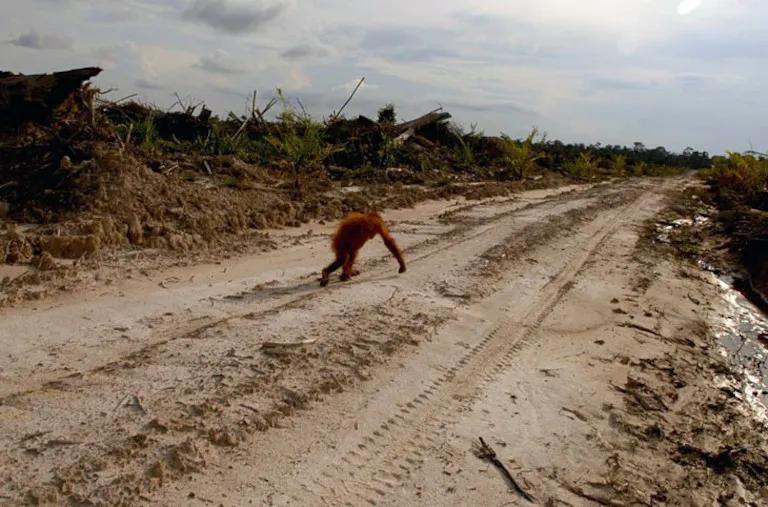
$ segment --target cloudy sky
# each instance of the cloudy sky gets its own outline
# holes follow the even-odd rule
[[[410,117],[442,105],[465,127],[475,123],[487,133],[521,136],[533,126],[565,141],[663,145],[678,151],[688,146],[716,153],[726,150],[768,149],[768,0],[373,0],[2,0],[0,23],[0,69],[29,73],[96,65],[106,70],[96,81],[101,88],[115,88],[113,99],[138,92],[144,100],[169,108],[174,101],[173,93],[204,100],[217,112],[244,112],[247,95],[255,88],[264,102],[279,86],[290,97],[296,97],[318,118],[339,107],[357,80],[365,75],[366,83],[347,112],[372,115],[386,102],[394,102],[401,116]]]

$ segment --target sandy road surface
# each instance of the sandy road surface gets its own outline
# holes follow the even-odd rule
[[[636,247],[638,227],[663,207],[665,193],[682,189],[685,179],[631,181],[529,192],[509,198],[475,202],[438,202],[386,214],[405,253],[409,272],[398,277],[397,266],[378,242],[365,247],[361,262],[362,274],[351,283],[317,287],[317,270],[328,262],[327,226],[282,233],[281,248],[268,255],[166,272],[156,278],[123,283],[80,296],[4,313],[0,339],[0,499],[6,503],[206,505],[523,505],[495,469],[472,454],[478,435],[486,439],[537,503],[552,505],[632,504],[657,493],[644,490],[658,466],[669,466],[670,482],[686,475],[653,453],[639,454],[627,430],[644,422],[627,397],[631,393],[646,409],[650,378],[622,389],[639,360],[658,361],[701,338],[701,324],[716,308],[693,301],[712,299],[711,287],[671,266],[648,259]],[[688,379],[690,390],[708,386]]]

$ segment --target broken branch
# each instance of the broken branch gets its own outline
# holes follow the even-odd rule
[[[623,503],[588,493],[578,486],[565,483],[567,484],[562,485],[569,491],[575,495],[603,506],[617,506],[624,505]]]
[[[251,115],[252,120],[256,120],[256,113],[257,109],[256,105],[257,95],[257,90],[254,90],[253,94],[252,94]]]
[[[346,101],[342,106],[338,112],[333,115],[333,118],[339,118],[346,107],[351,101],[359,89],[362,85],[365,79],[363,76],[354,89],[349,97]]]
[[[310,339],[292,343],[270,342],[264,342],[261,347],[262,350],[269,351],[273,351],[282,349],[286,349],[297,348],[305,345],[309,345],[314,343],[318,340],[314,339]]]
[[[622,327],[634,329],[659,337],[663,339],[667,339],[666,337],[658,332],[644,326],[636,324],[629,322],[625,322],[618,325]]]
[[[476,453],[479,458],[487,461],[494,465],[498,469],[514,491],[523,498],[531,503],[535,502],[535,498],[528,493],[518,484],[505,465],[499,460],[495,451],[486,443],[482,437],[479,437],[479,447]]]

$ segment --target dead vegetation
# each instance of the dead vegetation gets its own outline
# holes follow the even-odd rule
[[[347,212],[409,206],[426,199],[462,196],[472,199],[504,194],[521,189],[556,184],[566,178],[586,179],[608,176],[611,171],[569,172],[562,146],[532,135],[526,140],[485,136],[473,129],[469,133],[449,122],[451,115],[440,108],[410,121],[398,122],[393,105],[381,109],[378,119],[343,117],[343,108],[320,123],[279,93],[263,102],[254,91],[249,113],[218,118],[203,104],[178,100],[169,112],[127,98],[112,100],[86,83],[101,69],[89,68],[46,75],[28,76],[0,73],[0,111],[7,119],[0,130],[0,264],[26,267],[21,274],[8,270],[0,278],[0,305],[26,297],[39,297],[50,287],[67,288],[73,270],[97,262],[117,262],[127,251],[186,257],[198,252],[224,253],[272,247],[265,229],[295,226],[310,220],[335,220]]]

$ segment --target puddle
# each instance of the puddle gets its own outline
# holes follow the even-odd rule
[[[719,287],[722,301],[723,315],[719,322],[710,323],[721,346],[721,352],[741,375],[741,379],[735,383],[726,379],[717,379],[722,387],[727,387],[734,390],[734,395],[750,406],[754,414],[758,419],[768,423],[768,304],[761,308],[751,301],[760,301],[752,287],[729,275],[724,275],[714,267],[699,259],[696,264],[709,276],[711,282]],[[660,221],[655,224],[655,239],[662,243],[671,243],[672,237],[681,229],[700,227],[710,224],[711,208],[705,212],[700,212],[689,218]]]
[[[714,329],[723,348],[722,353],[727,356],[742,374],[741,385],[730,386],[738,390],[736,395],[749,404],[758,418],[768,423],[768,317],[764,314],[740,292],[735,288],[738,286],[735,280],[727,276],[716,276],[710,272],[713,282],[720,287],[725,309],[725,315],[719,323],[714,323]]]

